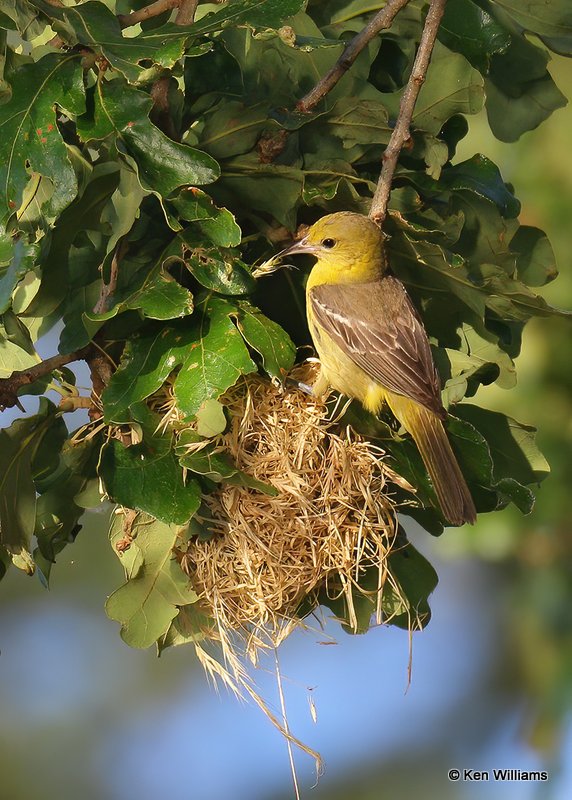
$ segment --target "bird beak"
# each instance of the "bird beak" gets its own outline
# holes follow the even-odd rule
[[[306,236],[301,239],[293,243],[285,249],[277,254],[276,258],[279,259],[289,255],[300,254],[316,254],[318,251],[318,247],[308,242],[308,237]]]
[[[254,278],[262,277],[271,274],[281,268],[292,268],[294,265],[285,264],[281,263],[285,257],[296,254],[317,254],[319,249],[316,245],[313,245],[308,242],[307,237],[303,237],[275,255],[258,267],[252,274]]]

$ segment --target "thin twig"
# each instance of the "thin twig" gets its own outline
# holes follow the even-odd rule
[[[28,385],[69,363],[84,359],[89,355],[90,345],[68,354],[55,355],[27,369],[15,371],[8,377],[0,379],[0,410],[20,405],[17,393],[22,386]]]
[[[179,0],[156,0],[153,3],[129,14],[125,15],[118,15],[118,19],[122,28],[130,27],[138,23],[159,15],[167,11],[179,6]]]
[[[394,18],[401,9],[408,4],[409,0],[388,0],[387,4],[370,21],[349,43],[338,60],[325,76],[318,82],[314,88],[298,101],[295,108],[300,112],[309,113],[338,82],[352,65],[358,56],[371,40],[382,30],[390,27]]]
[[[125,254],[129,246],[127,238],[122,238],[117,245],[110,266],[110,274],[108,283],[102,282],[102,285],[99,297],[95,305],[93,310],[95,314],[106,313],[109,309],[109,305],[117,288],[117,284],[119,272],[119,263]]]
[[[439,27],[445,8],[447,0],[431,0],[430,6],[422,33],[419,46],[411,74],[402,97],[396,124],[382,158],[383,165],[369,213],[369,217],[380,226],[385,219],[392,181],[400,152],[404,144],[410,137],[410,125],[417,98],[425,78]]]
[[[180,0],[179,10],[178,11],[175,20],[175,24],[181,26],[193,24],[199,0]]]

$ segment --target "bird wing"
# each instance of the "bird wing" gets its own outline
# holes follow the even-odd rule
[[[401,282],[392,276],[385,276],[379,281],[356,284],[323,284],[312,287],[309,292],[312,313],[317,323],[352,360],[372,379],[391,391],[414,400],[441,416],[445,415],[440,396],[440,382],[434,363],[427,335],[422,323]]]

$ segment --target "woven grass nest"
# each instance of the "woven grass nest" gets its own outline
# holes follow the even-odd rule
[[[256,663],[259,648],[276,647],[293,628],[304,623],[299,612],[301,603],[307,612],[317,605],[319,591],[326,591],[329,597],[343,598],[346,611],[343,623],[356,630],[355,595],[368,594],[381,622],[383,590],[390,586],[394,595],[401,591],[388,570],[388,555],[395,545],[397,528],[396,511],[389,483],[402,482],[384,461],[384,453],[351,430],[342,428],[329,418],[326,403],[296,389],[279,387],[258,376],[246,376],[220,399],[229,411],[229,429],[215,440],[222,450],[229,451],[238,468],[278,490],[274,497],[244,486],[221,484],[205,498],[201,522],[212,537],[192,537],[181,562],[199,596],[201,610],[213,623],[204,630],[207,637],[222,643],[225,664],[241,672],[236,656],[240,650]],[[292,377],[308,383],[315,377],[316,364],[298,366]],[[370,587],[372,570],[377,577],[373,590],[361,589],[360,580],[368,570]]]

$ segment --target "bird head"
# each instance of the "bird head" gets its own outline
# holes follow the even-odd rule
[[[317,263],[314,269],[325,269],[339,282],[361,280],[365,281],[377,279],[386,269],[386,261],[384,253],[384,235],[376,224],[366,216],[350,212],[337,212],[323,217],[311,226],[305,236],[280,253],[279,258],[296,254],[308,254],[316,257]]]

